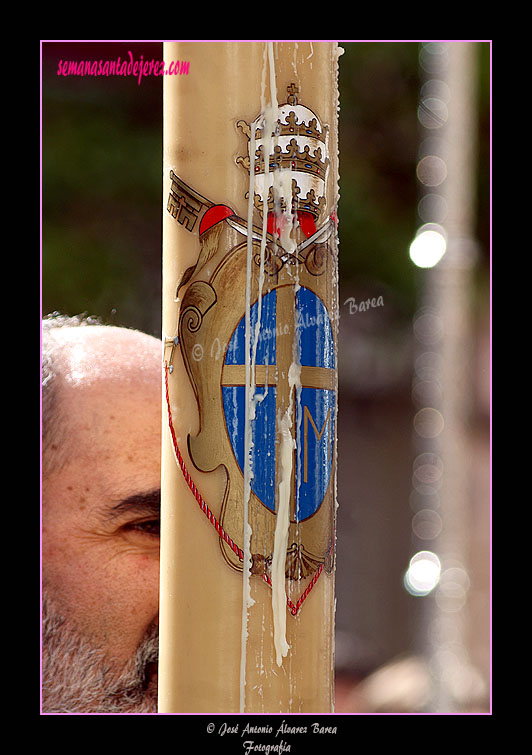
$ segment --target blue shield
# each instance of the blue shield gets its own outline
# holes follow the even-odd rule
[[[291,514],[292,521],[301,522],[313,515],[319,508],[327,492],[332,468],[336,401],[335,390],[305,386],[305,367],[319,367],[328,370],[335,370],[335,352],[332,327],[327,310],[322,301],[308,288],[300,287],[295,296],[297,309],[295,335],[298,360],[301,367],[301,386],[296,389],[295,414],[296,430],[295,509]],[[252,423],[251,488],[262,504],[275,513],[276,487],[275,472],[277,397],[277,387],[273,384],[256,386],[255,393],[256,401],[255,418]],[[245,385],[222,386],[223,405],[227,430],[235,457],[242,472],[244,468]],[[272,366],[276,365],[276,329],[277,291],[274,289],[262,297],[255,365]],[[245,365],[245,316],[236,328],[228,345],[225,360],[226,365]],[[255,327],[259,314],[259,303],[255,303],[250,310],[251,332],[251,355],[254,349]]]

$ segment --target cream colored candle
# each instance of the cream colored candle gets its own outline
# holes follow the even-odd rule
[[[159,687],[159,712],[172,712],[331,712],[333,707],[334,649],[334,556],[336,516],[337,302],[336,212],[338,173],[337,126],[337,76],[339,47],[329,42],[239,42],[165,42],[165,66],[181,72],[164,78],[163,255],[163,300],[164,368]]]

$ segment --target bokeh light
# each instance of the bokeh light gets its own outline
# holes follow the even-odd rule
[[[423,438],[435,438],[443,431],[444,421],[442,414],[438,410],[431,407],[426,407],[417,411],[413,422],[415,431]]]
[[[404,584],[407,591],[414,596],[423,596],[427,595],[435,588],[439,581],[441,570],[440,560],[436,554],[430,551],[420,551],[413,556],[409,563],[409,567],[404,576]]]
[[[424,195],[419,201],[417,207],[418,216],[422,222],[432,222],[442,224],[446,220],[448,208],[447,201],[442,195],[432,192]]]
[[[429,268],[435,266],[441,259],[445,253],[447,246],[446,238],[443,229],[429,228],[423,226],[420,230],[411,244],[409,251],[411,260],[420,268]]]
[[[419,180],[424,186],[435,187],[441,185],[447,176],[447,167],[445,161],[439,156],[431,154],[424,157],[418,162],[416,174]]]
[[[443,524],[441,516],[436,512],[430,509],[423,509],[415,514],[412,520],[412,530],[415,536],[421,540],[432,540],[438,537],[442,529]]]

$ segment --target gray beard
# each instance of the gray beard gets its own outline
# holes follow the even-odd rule
[[[148,685],[147,665],[158,661],[158,626],[151,626],[132,659],[118,667],[117,662],[107,656],[103,649],[94,645],[62,617],[49,599],[43,599],[42,712],[50,713],[157,713],[157,695],[156,684]]]

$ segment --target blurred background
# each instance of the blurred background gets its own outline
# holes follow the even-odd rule
[[[490,41],[340,42],[345,52],[340,59],[340,195],[339,216],[340,308],[338,522],[336,642],[337,712],[384,712],[481,713],[490,712],[490,570],[490,434],[491,42]],[[161,227],[162,89],[161,78],[107,77],[57,76],[60,61],[114,59],[163,59],[161,42],[58,42],[42,42],[42,313],[95,314],[107,323],[137,328],[161,338]]]

